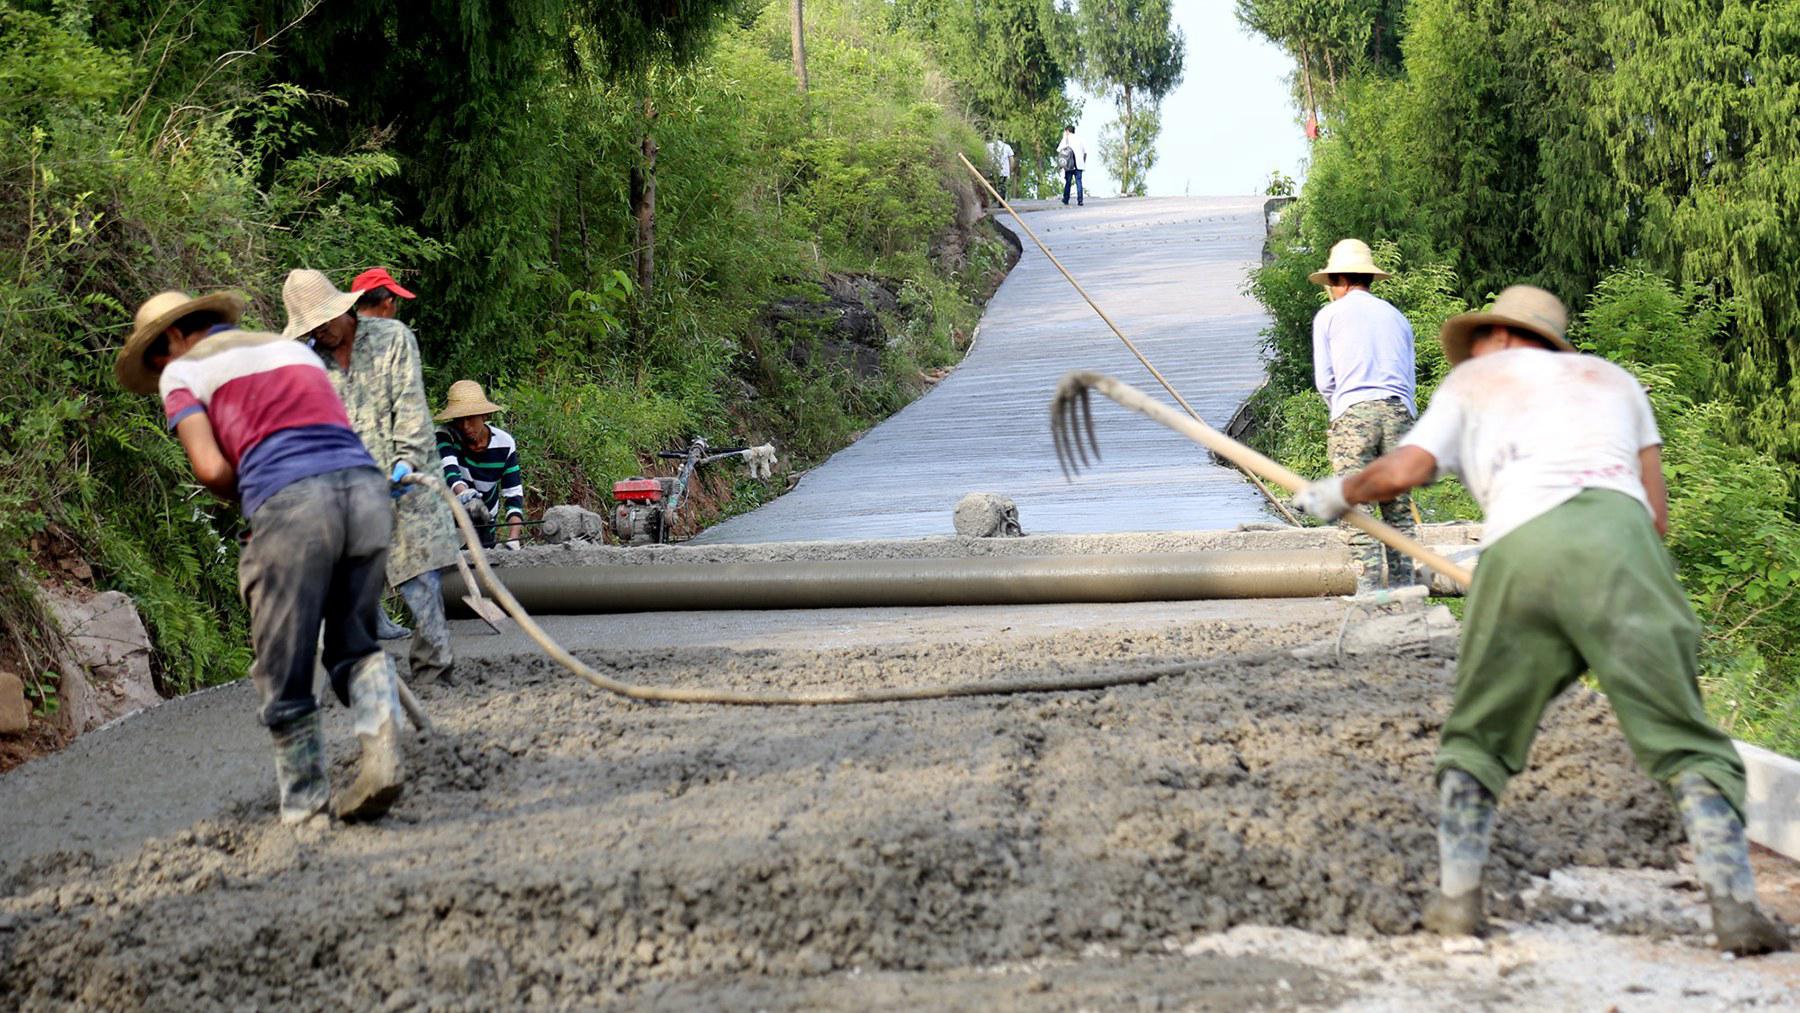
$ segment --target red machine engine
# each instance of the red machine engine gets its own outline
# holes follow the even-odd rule
[[[612,525],[615,536],[621,544],[634,545],[658,544],[666,540],[667,530],[664,509],[668,479],[636,477],[614,483],[612,491],[616,506]]]

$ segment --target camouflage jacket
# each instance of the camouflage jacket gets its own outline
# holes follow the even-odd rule
[[[388,317],[359,319],[348,370],[341,369],[333,355],[323,356],[329,380],[345,405],[351,424],[378,465],[386,472],[403,459],[419,472],[443,479],[416,339],[407,325]],[[425,572],[454,565],[460,548],[450,511],[441,498],[425,489],[416,489],[396,501],[396,527],[387,565],[388,582],[394,587]]]

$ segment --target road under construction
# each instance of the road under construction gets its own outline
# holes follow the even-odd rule
[[[278,827],[253,689],[244,682],[165,703],[0,778],[0,994],[19,1007],[344,1007],[399,1009],[532,1006],[1405,1008],[1462,1004],[1639,1009],[1794,1005],[1800,1001],[1800,956],[1731,962],[1705,947],[1706,913],[1667,797],[1637,769],[1602,697],[1578,687],[1555,706],[1502,814],[1487,884],[1500,931],[1487,941],[1449,944],[1416,931],[1436,870],[1431,759],[1454,671],[1456,622],[1442,606],[1346,610],[1351,560],[1337,529],[1288,530],[1253,486],[1168,427],[1103,403],[1094,412],[1107,454],[1072,483],[1060,471],[1049,433],[1049,398],[1069,369],[1097,369],[1153,389],[1139,364],[1029,243],[960,367],[924,397],[804,477],[793,491],[680,547],[528,547],[503,569],[573,585],[647,573],[835,565],[865,574],[994,569],[1003,588],[1029,560],[1102,570],[1164,558],[1271,560],[1296,590],[1258,593],[1256,583],[1193,600],[994,598],[987,604],[822,599],[627,610],[583,605],[540,618],[544,631],[604,678],[657,688],[800,694],[1052,679],[1159,668],[1157,679],[1096,689],[796,709],[642,703],[599,692],[550,660],[518,629],[457,622],[458,684],[414,686],[434,726],[409,742],[410,790],[382,823],[295,830]],[[1241,290],[1265,236],[1264,200],[1171,198],[1035,207],[1023,217],[1212,427],[1222,428],[1260,380],[1261,311]],[[1013,499],[1026,538],[954,539],[951,510],[970,491]],[[1764,903],[1792,921],[1800,911],[1793,866],[1760,857]],[[336,777],[353,763],[347,715],[327,713]],[[1445,527],[1427,541],[1452,548],[1476,533]]]

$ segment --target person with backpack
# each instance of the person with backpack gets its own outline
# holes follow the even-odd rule
[[[1088,155],[1085,145],[1077,136],[1073,125],[1067,125],[1063,134],[1057,152],[1065,183],[1062,202],[1065,206],[1069,203],[1070,189],[1074,189],[1077,206],[1082,206],[1084,202],[1082,179]]]

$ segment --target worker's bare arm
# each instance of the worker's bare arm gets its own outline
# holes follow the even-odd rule
[[[1666,484],[1661,462],[1660,445],[1653,445],[1640,449],[1639,454],[1640,476],[1650,504],[1656,529],[1660,536],[1667,538],[1669,527]]]
[[[1432,454],[1416,446],[1404,446],[1377,459],[1365,469],[1346,478],[1343,487],[1345,498],[1352,504],[1386,502],[1414,488],[1428,484],[1436,477],[1437,463]]]
[[[223,499],[235,501],[238,497],[237,478],[235,470],[220,448],[210,421],[204,412],[195,412],[177,423],[176,434],[187,455],[197,480],[206,488]]]

